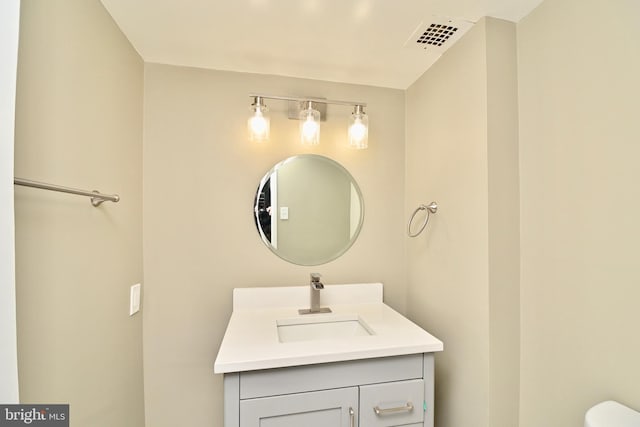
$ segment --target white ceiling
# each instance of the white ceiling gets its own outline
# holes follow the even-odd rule
[[[421,24],[428,24],[437,16],[475,22],[485,15],[517,22],[537,6],[542,0],[218,0],[102,0],[103,4],[145,61],[204,68],[289,76],[405,89],[438,59],[440,54],[403,46]]]

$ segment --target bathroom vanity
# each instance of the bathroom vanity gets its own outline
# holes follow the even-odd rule
[[[309,306],[309,287],[244,288],[234,289],[233,311],[213,371],[224,374],[224,427],[279,427],[298,426],[311,427],[342,426],[418,426],[433,427],[434,383],[434,352],[443,350],[443,343],[395,311],[382,302],[382,284],[338,285],[326,286],[321,295],[321,304],[331,309],[331,313],[299,314],[298,310]]]

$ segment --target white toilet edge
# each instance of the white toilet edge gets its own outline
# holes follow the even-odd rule
[[[609,400],[597,404],[588,410],[585,416],[585,427],[605,427],[614,425],[617,427],[640,427],[640,413],[616,401]]]

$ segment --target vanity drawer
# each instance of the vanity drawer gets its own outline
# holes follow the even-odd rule
[[[244,399],[280,395],[361,385],[385,383],[423,378],[423,354],[411,354],[391,357],[367,359],[283,368],[241,372],[239,376],[240,399]]]
[[[370,427],[382,427],[403,425],[422,422],[424,418],[423,408],[425,387],[424,379],[415,379],[417,380],[401,381],[370,385],[360,387],[360,425]]]

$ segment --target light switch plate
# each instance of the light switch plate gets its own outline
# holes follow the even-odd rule
[[[132,285],[130,289],[130,308],[129,312],[130,316],[134,315],[136,313],[140,310],[140,303],[141,285],[139,282],[138,284]]]
[[[289,218],[289,214],[288,207],[280,207],[280,219],[283,220],[288,220]]]

